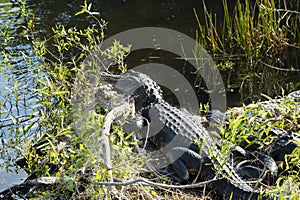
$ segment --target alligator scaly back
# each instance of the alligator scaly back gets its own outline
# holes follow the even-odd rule
[[[223,195],[224,200],[232,194],[233,199],[257,199],[259,195],[259,191],[248,184],[241,178],[235,170],[222,155],[217,145],[215,140],[211,135],[191,114],[184,110],[177,109],[164,101],[161,95],[161,90],[157,83],[148,76],[144,74],[131,70],[121,75],[114,75],[106,73],[101,73],[100,80],[113,85],[115,90],[121,93],[125,93],[134,101],[136,112],[149,122],[150,129],[149,138],[168,158],[177,176],[182,180],[187,180],[189,177],[189,167],[194,168],[199,171],[202,168],[201,163],[207,164],[207,159],[211,162],[214,169],[205,167],[207,174],[200,171],[201,177],[207,178],[212,178],[216,171],[220,172],[221,177],[217,181],[212,183],[211,186],[217,189],[218,193],[227,193]],[[222,187],[221,189],[218,184]]]
[[[152,105],[150,109],[143,113],[143,116],[147,118],[150,122],[150,134],[152,142],[160,148],[166,155],[170,157],[170,152],[177,147],[186,148],[196,153],[200,154],[201,159],[209,158],[212,163],[215,170],[220,172],[221,178],[225,178],[229,183],[242,191],[250,193],[259,193],[259,191],[253,188],[240,178],[233,167],[227,162],[226,158],[223,158],[223,155],[218,148],[215,140],[202,125],[201,123],[194,119],[194,118],[190,113],[178,109],[165,102],[160,102]],[[201,160],[196,164],[201,165]],[[184,164],[189,165],[187,160]],[[175,159],[181,157],[176,155]],[[197,170],[201,170],[199,165]],[[222,181],[223,185],[224,181]]]

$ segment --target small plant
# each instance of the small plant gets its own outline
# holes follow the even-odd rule
[[[90,10],[91,6],[85,3],[78,15],[85,13],[91,15],[99,25],[94,24],[84,29],[70,28],[60,25],[52,28],[53,34],[50,38],[41,40],[34,35],[35,17],[27,12],[26,4],[22,4],[23,28],[22,33],[26,33],[32,44],[32,51],[40,61],[37,67],[40,76],[36,80],[36,92],[39,96],[38,104],[44,106],[39,108],[39,134],[33,136],[31,140],[25,141],[26,147],[18,147],[19,158],[18,162],[31,176],[40,177],[49,177],[55,184],[47,184],[37,188],[33,191],[27,193],[25,197],[34,199],[66,197],[71,198],[102,198],[109,194],[101,186],[90,184],[90,180],[101,181],[107,181],[110,177],[109,171],[113,172],[113,176],[123,180],[130,179],[138,175],[142,166],[141,157],[134,157],[134,145],[137,143],[132,140],[131,135],[127,135],[117,126],[113,126],[110,141],[114,158],[113,165],[115,169],[106,169],[103,163],[103,159],[99,153],[99,144],[98,140],[105,114],[94,107],[87,114],[81,109],[90,105],[90,97],[100,84],[90,85],[88,75],[100,72],[104,66],[96,63],[90,66],[83,60],[90,56],[103,56],[112,62],[106,68],[115,67],[119,73],[126,71],[126,65],[124,61],[130,50],[130,46],[123,46],[117,40],[110,48],[103,50],[98,48],[103,39],[106,22],[102,20],[98,20]],[[130,187],[118,195],[125,195],[130,196],[141,188]],[[9,146],[16,145],[21,138],[17,135],[10,135]],[[146,196],[152,196],[156,194],[148,187]],[[3,39],[8,41],[10,33],[3,33]],[[74,102],[75,95],[81,102]],[[9,62],[10,53],[5,54]],[[1,153],[5,154],[5,149],[1,149]],[[17,81],[15,89],[19,86]],[[78,129],[79,119],[81,125]],[[27,62],[32,62],[29,57]],[[19,90],[14,90],[15,95]],[[15,160],[15,156],[10,159]]]
[[[298,103],[288,99],[279,103],[272,103],[272,99],[268,102],[263,102],[250,105],[243,108],[233,108],[229,111],[230,115],[228,124],[228,129],[223,130],[223,137],[226,141],[230,141],[231,143],[245,146],[246,149],[250,148],[254,148],[258,151],[262,151],[266,153],[272,149],[272,144],[279,138],[285,135],[293,135],[294,140],[288,142],[293,142],[297,146],[291,154],[285,155],[284,160],[278,162],[279,173],[274,186],[266,186],[265,190],[269,196],[275,195],[280,193],[280,198],[285,199],[295,199],[299,198],[300,185],[299,184],[299,175],[300,167],[299,152],[300,148],[299,143],[300,127]],[[286,184],[293,185],[292,187],[286,187]],[[282,131],[278,133],[272,133],[272,131]]]

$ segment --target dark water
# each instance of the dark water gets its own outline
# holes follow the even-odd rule
[[[195,39],[195,37],[198,27],[194,12],[196,12],[201,22],[204,23],[204,12],[201,0],[133,0],[101,0],[92,2],[92,11],[99,12],[101,18],[108,21],[108,28],[105,32],[107,37],[112,36],[117,33],[131,29],[141,27],[162,27],[167,28],[181,32]],[[38,98],[35,93],[34,82],[37,75],[41,76],[34,67],[34,63],[28,64],[24,58],[24,54],[34,60],[36,60],[30,50],[32,48],[31,43],[26,37],[19,37],[14,39],[11,46],[5,47],[1,41],[0,50],[12,51],[16,58],[11,62],[12,68],[6,70],[5,72],[0,74],[0,102],[4,102],[4,110],[10,110],[11,115],[7,114],[1,115],[0,127],[1,137],[11,133],[16,135],[16,129],[27,126],[39,118],[37,111],[40,106],[36,102]],[[52,34],[51,27],[62,24],[67,27],[73,27],[84,28],[96,22],[93,19],[86,15],[73,16],[79,11],[83,1],[75,0],[71,1],[55,0],[42,1],[28,0],[26,2],[27,7],[34,13],[37,20],[36,29],[37,38],[49,38]],[[141,64],[150,63],[163,63],[176,69],[181,72],[185,71],[185,75],[190,81],[191,85],[194,85],[195,75],[188,73],[191,67],[187,62],[176,59],[176,55],[164,52],[149,50],[143,50],[132,53],[126,60],[128,66],[133,67]],[[18,3],[13,4],[8,0],[0,0],[0,18],[1,28],[7,27],[18,32],[22,23],[20,21]],[[222,0],[216,0],[212,1],[206,1],[206,7],[216,15],[216,21],[222,21],[223,14]],[[227,89],[227,101],[229,106],[239,105],[243,100],[237,88]],[[300,59],[299,52],[290,52],[291,58],[288,63],[299,68]],[[293,84],[300,83],[299,73],[289,73],[283,77]],[[208,102],[208,95],[195,87],[200,102]],[[16,101],[16,97],[11,93],[17,80],[19,84],[18,91],[21,100]],[[14,124],[14,121],[11,116],[24,116],[19,122]],[[231,12],[236,1],[228,0],[229,9]],[[35,125],[30,130],[28,134],[37,132]],[[29,119],[30,113],[34,113],[34,117]],[[5,78],[6,73],[10,79]],[[1,155],[4,160],[6,155]],[[222,74],[225,78],[227,74]]]
[[[204,12],[202,0],[188,0],[184,1],[174,0],[158,0],[146,1],[130,0],[132,1],[117,0],[105,1],[92,1],[92,5],[91,10],[100,13],[100,18],[108,21],[108,28],[105,32],[107,38],[121,32],[135,28],[142,27],[162,27],[178,31],[187,35],[195,39],[198,28],[195,12],[199,18],[201,23],[204,24]],[[94,23],[93,19],[87,15],[74,16],[74,14],[80,10],[81,1],[63,1],[55,0],[42,2],[33,0],[29,0],[27,4],[33,11],[40,20],[37,27],[41,32],[41,36],[50,37],[52,33],[50,28],[61,23],[67,27],[77,27],[82,28]],[[190,73],[192,67],[186,62],[176,59],[176,55],[152,50],[140,50],[131,53],[126,61],[130,68],[147,63],[163,63],[174,68],[185,75],[192,85],[194,85],[195,76]],[[230,85],[228,84],[226,93],[228,106],[236,106],[259,98],[259,94],[251,96],[253,94],[246,94],[250,91],[240,91],[240,74],[234,74],[237,70],[232,72],[224,71],[221,72],[225,81],[230,73]],[[299,89],[300,85],[299,74],[294,72],[278,73],[273,70],[272,74],[276,74],[273,79],[278,79],[275,83],[283,83],[291,85],[287,89],[294,90]],[[207,9],[213,13],[216,21],[222,23],[223,19],[223,9],[222,0],[215,0],[213,1],[205,1]],[[292,66],[297,69],[299,69],[300,58],[299,53],[299,49],[292,48],[288,51],[285,66]],[[205,84],[201,84],[200,88],[195,88],[200,102],[208,102],[208,95],[205,91]],[[265,90],[259,91],[274,97],[278,91],[272,91],[272,85],[268,84],[270,80],[266,80],[265,85],[268,85],[270,89],[262,87]],[[228,0],[229,14],[233,11],[236,1]],[[235,68],[243,68],[236,60],[237,58],[229,58],[236,62]],[[287,5],[289,9],[300,9],[292,7],[297,4],[295,0],[295,4]],[[253,83],[254,87],[259,84],[264,86],[264,83]],[[224,59],[221,55],[220,59]],[[253,88],[254,92],[257,88]],[[247,74],[242,75],[247,77]]]

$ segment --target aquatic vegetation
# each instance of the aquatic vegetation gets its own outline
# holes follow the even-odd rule
[[[299,2],[295,1],[294,10],[287,9],[286,1],[275,0],[261,1],[237,1],[233,11],[229,9],[227,0],[223,0],[224,16],[223,21],[217,21],[217,14],[212,13],[206,8],[204,0],[205,24],[202,25],[195,12],[199,27],[199,32],[196,39],[206,48],[211,51],[215,61],[217,62],[221,70],[226,70],[229,74],[227,78],[227,85],[229,89],[233,89],[238,88],[242,95],[248,95],[244,98],[260,99],[260,94],[263,93],[271,96],[280,93],[282,87],[286,90],[291,90],[299,88],[299,82],[297,82],[299,74],[299,60],[300,34],[299,20],[300,22]],[[291,83],[284,80],[287,74],[295,76],[295,81]],[[280,77],[285,77],[282,79],[277,79]],[[230,60],[230,65],[227,64]]]

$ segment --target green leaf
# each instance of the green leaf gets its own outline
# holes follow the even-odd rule
[[[74,14],[74,16],[77,16],[82,14],[85,13],[85,10],[80,10],[80,11]]]
[[[237,129],[240,125],[244,119],[244,118],[240,116],[236,119],[238,120],[235,120],[233,126],[232,127],[232,131],[236,131]]]
[[[50,105],[53,103],[51,102],[50,102],[46,100],[44,101],[38,101],[36,102],[37,104]]]
[[[60,95],[68,93],[68,91],[55,91],[54,94],[56,95]]]

